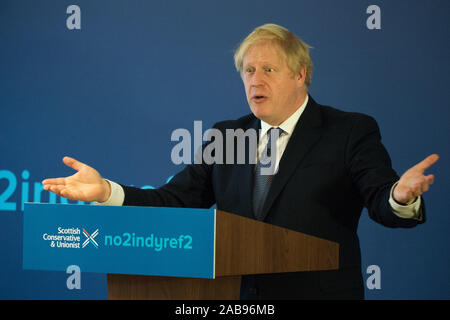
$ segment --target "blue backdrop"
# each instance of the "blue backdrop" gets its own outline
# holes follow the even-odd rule
[[[44,178],[73,174],[61,161],[63,155],[70,155],[97,168],[103,176],[118,182],[143,187],[157,187],[182,168],[171,163],[170,152],[175,143],[170,141],[171,132],[179,127],[193,130],[193,120],[202,120],[204,130],[221,120],[234,119],[250,112],[240,78],[233,66],[233,49],[254,27],[271,22],[285,26],[313,47],[310,54],[315,64],[310,92],[316,101],[349,111],[363,112],[375,116],[380,126],[384,143],[399,174],[431,153],[438,153],[441,159],[429,170],[436,175],[435,183],[425,197],[428,213],[428,222],[411,230],[387,229],[370,220],[364,212],[359,225],[364,280],[370,278],[373,264],[378,266],[381,282],[378,288],[366,287],[366,299],[450,299],[449,212],[448,208],[449,172],[449,92],[448,88],[450,36],[448,17],[450,2],[446,0],[420,1],[405,0],[385,1],[346,0],[290,1],[237,0],[217,1],[197,0],[155,1],[1,0],[0,8],[0,299],[107,299],[106,275],[82,273],[80,290],[66,288],[66,272],[22,271],[22,203],[28,201],[61,203],[65,200],[43,191],[40,182]],[[369,29],[366,22],[373,14],[365,12],[370,5],[378,5],[380,29]],[[80,10],[80,29],[69,29],[75,21],[69,5],[77,5]]]

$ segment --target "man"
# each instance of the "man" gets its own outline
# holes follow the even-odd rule
[[[257,165],[247,159],[246,164],[197,164],[189,165],[164,186],[154,190],[144,190],[120,185],[102,178],[96,170],[72,158],[64,157],[63,162],[79,172],[67,178],[47,179],[43,181],[45,189],[74,200],[95,201],[105,204],[189,207],[211,207],[215,202],[220,209],[340,243],[339,270],[328,271],[246,276],[242,279],[241,298],[258,299],[320,299],[327,298],[362,299],[364,295],[361,271],[361,261],[357,227],[362,208],[366,206],[372,219],[388,227],[412,227],[425,222],[425,208],[421,195],[433,183],[434,175],[424,175],[424,171],[439,159],[437,155],[432,155],[407,171],[399,178],[392,168],[389,156],[381,143],[379,130],[375,120],[363,114],[343,112],[330,107],[318,105],[308,94],[308,87],[311,81],[312,67],[307,45],[286,29],[278,25],[268,24],[257,28],[242,42],[235,54],[235,63],[244,83],[247,99],[252,113],[237,120],[217,123],[214,128],[224,133],[227,129],[260,130],[257,153]],[[276,141],[275,174],[266,179],[262,178],[260,161],[271,145],[269,131],[277,130],[279,137]]]

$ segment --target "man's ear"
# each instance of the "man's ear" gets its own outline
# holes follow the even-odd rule
[[[299,85],[299,87],[302,87],[304,85],[306,77],[306,68],[301,68],[299,72],[298,72],[296,76],[296,80],[298,81]]]

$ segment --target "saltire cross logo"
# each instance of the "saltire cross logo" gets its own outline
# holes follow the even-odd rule
[[[89,242],[93,244],[97,249],[98,247],[98,243],[93,239],[99,234],[98,229],[96,229],[90,236],[87,231],[83,228],[83,233],[86,237],[87,238],[82,245],[82,248],[86,247],[89,243]]]

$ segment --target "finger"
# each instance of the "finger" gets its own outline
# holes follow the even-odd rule
[[[412,194],[416,197],[422,194],[423,192],[424,185],[422,181],[421,182],[415,183],[412,188]],[[424,178],[423,182],[425,180]]]
[[[434,177],[433,175],[428,175],[430,176],[424,176],[421,180],[416,188],[421,191],[421,194],[429,190],[430,185],[433,183]]]
[[[76,195],[76,193],[66,188],[66,189],[61,190],[60,195],[61,196],[68,199],[73,200],[80,200]]]
[[[419,194],[420,195],[424,192],[428,185],[425,181],[425,179],[424,178],[421,182],[414,185],[414,190],[415,194]]]
[[[76,171],[80,171],[85,165],[85,164],[71,157],[66,156],[63,158],[63,162],[68,166],[76,170]]]
[[[417,185],[412,189],[410,189],[410,193],[412,196],[408,198],[410,199],[414,199],[421,195],[422,193],[420,186],[421,185]]]
[[[45,187],[44,185],[44,190],[46,190],[54,193],[58,195],[61,195],[61,191],[65,189],[65,187],[64,186],[52,185],[46,185]]]
[[[51,179],[46,179],[42,181],[42,184],[47,185],[65,185],[65,178],[49,178]]]
[[[412,168],[414,168],[421,171],[422,172],[424,171],[434,164],[439,158],[440,157],[436,154],[432,154],[419,163]]]
[[[425,176],[425,180],[426,179],[428,184],[430,185],[434,183],[434,176],[435,175],[431,174],[427,176]]]
[[[80,200],[74,195],[76,194],[69,189],[63,186],[46,186],[45,190],[51,191],[52,192],[62,197],[72,200]]]

